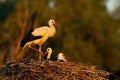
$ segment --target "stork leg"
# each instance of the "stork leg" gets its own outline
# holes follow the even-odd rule
[[[39,61],[43,60],[42,59],[43,53],[41,49],[41,44],[39,44]]]
[[[41,45],[39,43],[39,51],[41,51]]]
[[[39,60],[41,61],[42,56],[41,58],[42,55],[43,57],[43,52],[42,52],[40,47],[39,50],[34,48],[30,46],[29,47],[29,48],[39,53]]]
[[[30,46],[28,46],[29,48],[36,51],[37,52],[39,52],[39,50],[34,48]]]
[[[30,46],[28,46],[29,48],[39,53],[39,61],[41,61],[43,54],[43,52],[41,50],[41,45],[39,45],[39,50]]]

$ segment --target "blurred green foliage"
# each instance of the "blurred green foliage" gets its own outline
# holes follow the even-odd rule
[[[9,0],[4,2],[0,2],[0,37],[1,35],[0,42],[0,58],[1,64],[6,62],[7,59],[11,57],[17,57],[17,56],[22,54],[23,53],[19,45],[20,42],[24,35],[31,27],[32,26],[33,28],[41,26],[47,25],[47,21],[52,18],[53,19],[55,19],[57,27],[58,27],[56,35],[52,38],[49,38],[42,47],[43,51],[48,47],[52,47],[53,49],[53,54],[58,54],[56,53],[62,52],[66,55],[70,62],[71,61],[76,61],[84,63],[88,63],[97,65],[105,69],[116,72],[120,71],[120,62],[119,64],[120,58],[120,41],[119,37],[120,33],[120,20],[114,20],[107,14],[103,1],[99,0],[75,0],[73,3],[73,0],[69,0],[69,1],[65,0],[53,0],[54,1],[55,1],[55,7],[49,7],[49,4],[51,0],[23,0],[9,1]],[[37,15],[33,21],[32,17],[35,12]],[[33,54],[29,52],[28,53],[33,56],[35,54]],[[27,52],[26,54],[25,52],[24,55],[28,56]]]

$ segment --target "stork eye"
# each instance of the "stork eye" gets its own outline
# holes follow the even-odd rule
[[[54,21],[51,22],[54,24]]]

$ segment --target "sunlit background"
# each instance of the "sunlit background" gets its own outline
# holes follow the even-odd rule
[[[120,10],[119,3],[120,5],[120,0],[0,0],[0,65],[3,66],[9,58],[25,58],[36,57],[37,53],[32,51],[28,49],[24,52],[20,47],[20,42],[21,40],[24,36],[27,31],[32,27],[33,28],[48,25],[48,20],[53,18],[56,22],[57,27],[57,31],[56,35],[52,38],[50,38],[46,41],[42,47],[43,52],[47,47],[51,47],[53,50],[53,54],[56,54],[60,52],[63,52],[66,56],[69,61],[78,62],[95,65],[105,70],[116,73],[116,74],[120,74]]]

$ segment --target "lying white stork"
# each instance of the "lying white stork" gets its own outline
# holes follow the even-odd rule
[[[45,53],[44,54],[43,59],[45,59],[47,63],[49,60],[50,60],[52,52],[52,50],[49,46],[49,48],[47,48]]]
[[[21,42],[21,47],[25,48],[27,46],[32,49],[34,50],[38,50],[36,49],[32,47],[31,48],[32,44],[36,44],[39,45],[39,52],[41,52],[41,47],[44,42],[50,37],[53,37],[56,32],[56,30],[55,21],[52,19],[51,19],[48,21],[49,27],[48,26],[44,26],[42,27],[36,28],[32,30],[25,36]]]
[[[65,64],[67,60],[66,59],[64,54],[62,53],[60,53],[56,56],[51,56],[52,52],[52,50],[49,46],[49,48],[47,48],[43,58],[44,59],[45,59],[47,63],[49,60],[61,62],[65,62]]]
[[[65,64],[67,60],[64,54],[63,53],[59,53],[58,56],[57,61],[60,62],[65,62]]]

